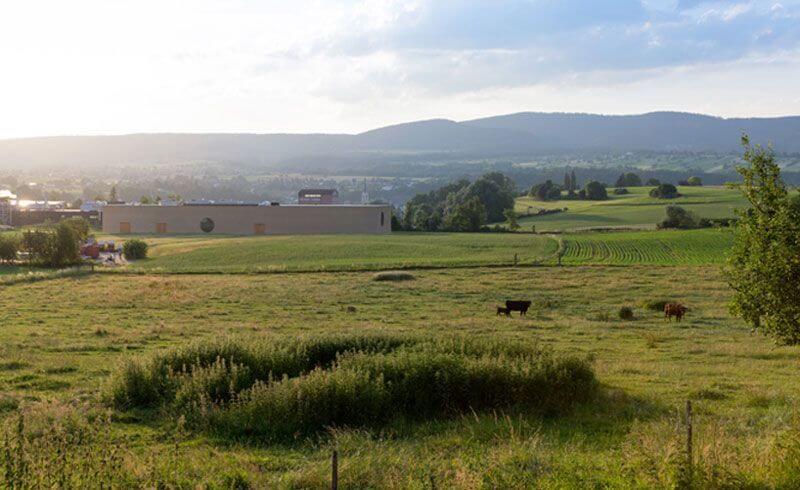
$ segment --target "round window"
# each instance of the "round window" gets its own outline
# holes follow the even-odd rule
[[[201,230],[206,233],[209,233],[214,230],[215,225],[214,221],[210,218],[206,217],[201,220],[200,225]]]

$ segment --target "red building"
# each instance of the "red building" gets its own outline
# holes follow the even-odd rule
[[[338,191],[334,189],[301,189],[298,194],[298,204],[337,204],[339,196]]]

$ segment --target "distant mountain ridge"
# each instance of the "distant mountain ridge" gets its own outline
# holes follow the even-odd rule
[[[626,152],[631,151],[676,152],[738,152],[741,133],[747,132],[753,141],[764,144],[771,142],[779,153],[800,153],[800,116],[768,118],[725,118],[678,112],[655,112],[638,115],[609,115],[524,112],[458,122],[444,119],[425,120],[389,126],[354,135],[346,134],[139,134],[108,136],[65,136],[0,140],[0,168],[11,169],[22,166],[55,167],[72,165],[103,166],[199,162],[223,162],[272,167],[295,163],[318,163],[321,168],[340,164],[349,159],[423,153],[453,155],[465,158],[476,155],[483,158],[533,155],[567,151]]]

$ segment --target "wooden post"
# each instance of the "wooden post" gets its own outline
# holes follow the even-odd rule
[[[333,450],[332,455],[331,464],[332,462],[331,485],[332,490],[338,490],[338,454],[336,450]]]
[[[693,433],[692,410],[692,406],[691,401],[687,400],[686,405],[686,420],[687,438],[686,442],[687,470],[690,483],[692,479],[693,465]]]

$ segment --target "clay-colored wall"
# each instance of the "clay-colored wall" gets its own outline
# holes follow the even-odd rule
[[[391,229],[391,207],[386,205],[353,206],[339,205],[239,206],[143,206],[109,205],[103,208],[103,231],[109,233],[121,233],[120,223],[130,223],[130,233],[154,234],[158,223],[166,223],[166,234],[203,234],[199,223],[208,216],[216,224],[211,234],[253,235],[256,224],[265,224],[265,234],[324,234],[329,233],[370,234],[389,233]],[[385,214],[381,227],[381,213]]]

